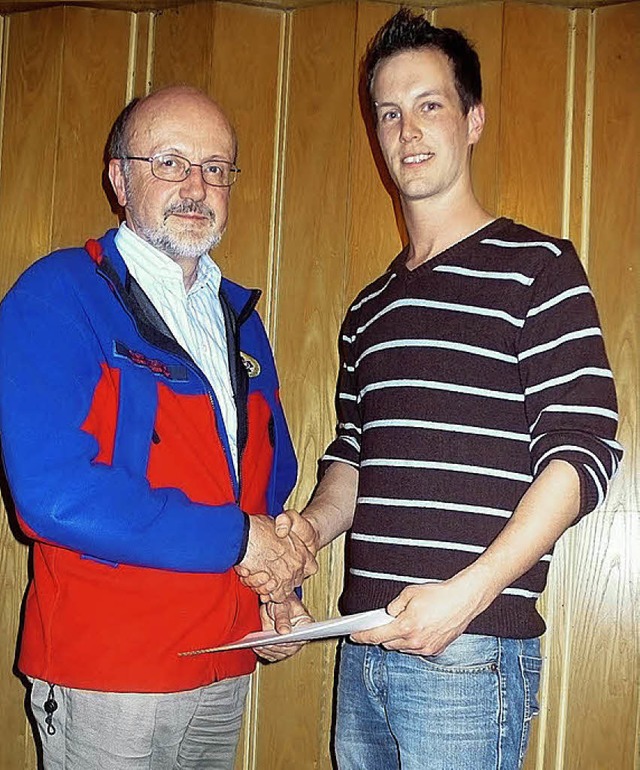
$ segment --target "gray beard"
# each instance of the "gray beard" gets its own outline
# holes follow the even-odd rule
[[[149,227],[140,222],[137,215],[135,206],[129,206],[129,212],[137,234],[151,245],[168,256],[172,259],[196,259],[214,249],[219,245],[224,232],[212,232],[195,241],[177,238],[163,227],[168,217],[173,213],[199,213],[209,217],[215,225],[215,213],[205,204],[190,200],[185,200],[168,208],[164,215],[163,225],[159,227]],[[127,168],[125,166],[124,170],[125,191],[128,201],[133,200],[132,192]]]
[[[150,228],[140,224],[136,217],[131,215],[139,236],[172,259],[196,259],[218,246],[222,237],[222,233],[210,233],[207,238],[202,238],[196,241],[188,241],[176,238],[170,233],[160,228]]]

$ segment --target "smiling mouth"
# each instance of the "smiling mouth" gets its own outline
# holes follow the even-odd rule
[[[433,153],[422,153],[409,156],[402,159],[402,163],[406,165],[416,165],[427,161],[431,159],[434,155]]]

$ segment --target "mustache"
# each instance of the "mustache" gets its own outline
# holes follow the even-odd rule
[[[206,217],[214,224],[216,219],[214,211],[202,202],[195,201],[190,199],[187,199],[173,204],[164,211],[164,218],[165,222],[169,216],[177,214],[197,214]]]

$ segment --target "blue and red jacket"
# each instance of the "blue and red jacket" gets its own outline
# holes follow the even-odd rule
[[[220,293],[226,322],[231,376],[238,413],[239,479],[230,458],[229,444],[216,396],[200,369],[180,346],[128,271],[109,231],[100,241],[90,241],[85,249],[60,250],[40,260],[25,272],[0,305],[0,428],[6,472],[22,529],[34,541],[32,578],[27,593],[18,668],[27,675],[65,686],[105,691],[166,692],[185,690],[252,671],[256,656],[249,650],[179,658],[178,652],[230,642],[260,627],[257,596],[241,585],[233,568],[245,553],[249,514],[278,514],[295,482],[297,464],[278,395],[278,383],[271,351],[262,323],[254,309],[258,294],[223,279]]]

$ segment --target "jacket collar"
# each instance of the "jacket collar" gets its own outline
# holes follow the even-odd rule
[[[101,238],[96,241],[89,241],[86,248],[92,259],[96,262],[103,273],[109,272],[109,267],[105,263],[105,257],[117,277],[120,284],[127,290],[131,282],[131,278],[124,261],[115,244],[116,229],[111,229]],[[248,289],[223,277],[221,283],[220,291],[224,294],[239,326],[251,315],[261,295],[261,291],[257,289]],[[99,249],[94,246],[97,242]]]

